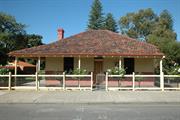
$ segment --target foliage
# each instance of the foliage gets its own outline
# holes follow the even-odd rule
[[[175,62],[179,64],[180,64],[180,44],[177,40],[176,42],[176,36],[177,36],[173,29],[173,20],[172,16],[167,10],[163,10],[160,14],[161,15],[156,15],[153,10],[149,8],[150,9],[139,10],[139,11],[135,13],[129,13],[125,16],[122,17],[119,22],[122,34],[125,34],[131,37],[148,42],[157,46],[160,50],[160,51],[164,53],[166,57],[163,61],[163,65],[164,71],[166,74],[168,70],[169,71],[174,64]]]
[[[9,73],[10,72],[9,69],[4,68],[0,68],[0,75],[4,75]]]
[[[180,75],[180,65],[176,63],[175,62],[173,67],[172,65],[168,70],[169,71],[166,71],[167,74],[172,75]]]
[[[73,70],[72,73],[72,74],[77,75],[84,75],[88,74],[86,69],[81,69],[77,68]]]
[[[104,24],[104,29],[109,30],[114,32],[118,32],[117,24],[116,23],[115,19],[114,19],[112,14],[110,13],[109,12],[106,16]]]
[[[120,75],[124,76],[125,72],[126,73],[125,69],[117,67],[115,67],[107,70],[108,74],[113,75]]]
[[[10,15],[8,15],[4,13],[0,12],[0,26],[1,24],[0,29],[0,33],[13,34],[11,33],[16,34],[25,34],[25,29],[24,31],[25,26],[24,24],[18,23],[14,17]]]
[[[88,29],[93,29],[97,30],[98,29],[102,29],[103,27],[103,23],[104,19],[103,21],[104,17],[103,19],[102,7],[101,2],[98,0],[94,0],[94,1],[91,7],[90,15],[89,16]]]
[[[179,63],[180,61],[180,43],[176,41],[176,34],[173,30],[173,21],[170,13],[166,10],[164,10],[160,15],[156,24],[156,26],[152,32],[153,33],[148,36],[148,42],[153,44],[159,47],[160,50],[164,53],[165,53],[166,57],[163,63],[165,70],[166,71],[172,67],[174,63],[175,62]]]
[[[125,34],[133,38],[136,38],[140,40],[146,40],[146,37],[152,32],[154,25],[155,24],[157,20],[157,16],[156,15],[151,8],[147,8],[149,9],[143,9],[139,10],[136,14],[136,12],[132,13],[128,13],[127,15],[120,18],[119,23],[122,35],[123,34]]]
[[[32,47],[42,45],[42,41],[40,40],[42,40],[42,36],[33,34],[29,35],[27,35],[28,43],[27,47],[30,47],[28,48]]]
[[[23,24],[16,21],[15,17],[12,16],[4,13],[0,12],[0,57],[4,59],[0,59],[0,63],[4,65],[6,64],[8,60],[8,55],[6,54],[12,51],[17,50],[34,46],[41,45],[42,43],[41,41],[42,37],[38,35],[30,35],[26,33],[25,28],[26,26]]]

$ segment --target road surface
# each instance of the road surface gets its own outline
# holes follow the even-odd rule
[[[180,104],[0,104],[0,120],[180,120]]]

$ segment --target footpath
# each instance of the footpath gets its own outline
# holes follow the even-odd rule
[[[36,104],[53,103],[59,103],[63,104],[68,103],[75,103],[84,104],[82,103],[88,104],[95,103],[93,104],[104,103],[121,103],[119,104],[128,103],[175,103],[179,103],[180,105],[180,91],[164,91],[166,92],[158,91],[107,91],[109,92],[103,91],[0,91],[0,103],[7,103],[5,104],[12,103],[18,104],[21,103],[32,103]]]

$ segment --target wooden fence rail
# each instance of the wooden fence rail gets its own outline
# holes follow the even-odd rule
[[[9,90],[16,89],[33,89],[39,91],[37,90],[46,89],[54,89],[69,90],[75,89],[84,90],[88,89],[89,90],[93,90],[93,73],[92,71],[90,75],[73,75],[65,74],[65,72],[62,73],[64,74],[58,75],[41,75],[37,73],[34,75],[13,75],[10,73],[7,75],[0,75],[0,89],[5,89]],[[169,90],[180,90],[180,75],[164,75],[164,72],[159,75],[137,75],[134,73],[130,75],[108,75],[108,73],[106,73],[105,82],[105,89],[106,91],[113,90],[130,90],[134,91],[139,90],[162,90],[160,91]],[[57,84],[56,81],[58,81],[58,86],[46,86],[46,83],[42,85],[43,79],[45,82],[48,81],[48,80],[52,82],[52,81]],[[24,78],[21,84],[18,84],[19,80],[16,78]],[[59,83],[60,84],[62,85],[60,87]],[[72,85],[75,84],[74,86]]]

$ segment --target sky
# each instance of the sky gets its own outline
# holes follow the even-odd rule
[[[0,0],[0,11],[11,15],[15,17],[18,22],[22,23],[27,25],[26,30],[28,34],[38,34],[43,36],[43,43],[47,44],[53,42],[57,40],[57,28],[63,28],[65,32],[65,37],[68,37],[72,35],[77,34],[86,30],[88,21],[88,17],[91,7],[93,0]],[[174,22],[174,29],[177,34],[177,38],[180,42],[180,0],[100,0],[102,4],[103,8],[103,13],[105,14],[110,13],[114,14],[113,15],[117,22],[120,18],[120,17],[125,15],[130,12],[136,12],[140,9],[151,8],[155,11],[156,15],[163,11],[162,10],[166,9],[172,14]]]

